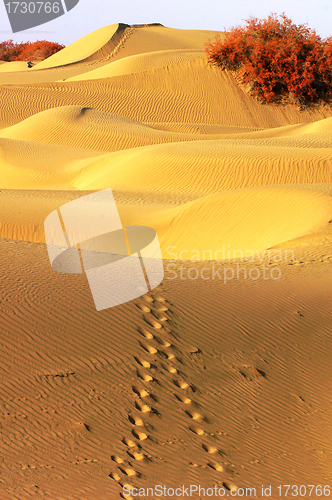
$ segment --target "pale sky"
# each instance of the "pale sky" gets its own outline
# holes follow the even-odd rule
[[[0,2],[0,41],[12,39],[16,42],[43,40],[53,41],[67,45],[89,33],[104,26],[120,22],[130,24],[160,23],[168,27],[186,29],[194,29],[222,31],[236,25],[243,24],[244,20],[252,16],[260,18],[265,17],[272,12],[279,14],[283,12],[297,24],[308,23],[309,27],[314,29],[322,38],[332,36],[332,9],[331,0],[249,0],[183,0],[93,0],[80,0],[78,5],[64,15],[48,23],[32,29],[13,34],[8,19],[4,2]]]

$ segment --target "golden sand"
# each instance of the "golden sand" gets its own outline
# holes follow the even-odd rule
[[[22,62],[0,64],[0,147],[1,363],[2,457],[1,500],[38,498],[90,500],[119,499],[124,483],[140,489],[163,483],[170,488],[193,483],[204,487],[257,488],[257,498],[262,498],[261,485],[270,486],[277,499],[279,484],[325,485],[331,483],[331,386],[332,196],[332,108],[326,104],[301,111],[291,105],[261,105],[238,86],[232,75],[206,63],[203,44],[216,34],[211,31],[179,30],[156,25],[132,26],[114,24],[94,32],[30,69]],[[79,196],[111,187],[123,225],[147,225],[157,230],[165,266],[165,280],[148,295],[113,308],[96,312],[85,275],[58,274],[51,269],[45,245],[44,220],[50,212]],[[253,255],[249,261],[217,262],[228,256]]]

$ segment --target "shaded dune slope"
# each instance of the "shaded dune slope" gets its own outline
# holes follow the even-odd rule
[[[286,277],[274,283],[250,280],[225,287],[218,281],[169,281],[144,297],[99,313],[94,310],[91,295],[84,276],[51,272],[45,248],[41,245],[0,240],[2,302],[1,303],[2,381],[0,390],[4,414],[1,436],[2,470],[6,480],[0,487],[3,500],[43,497],[88,500],[118,498],[124,483],[146,488],[167,475],[167,487],[191,484],[248,487],[260,489],[262,484],[272,484],[275,492],[279,483],[329,484],[331,447],[327,432],[331,425],[329,388],[331,384],[330,356],[331,344],[330,327],[332,317],[330,307],[331,275],[315,264],[311,272],[290,265]]]

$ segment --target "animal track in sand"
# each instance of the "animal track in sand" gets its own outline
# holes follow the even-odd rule
[[[160,323],[156,320],[155,316],[149,313],[145,314],[144,313],[144,318],[146,322],[154,328],[157,329],[161,329],[162,327],[161,323]]]
[[[199,413],[195,411],[186,410],[185,412],[190,418],[199,422],[206,420],[206,417],[205,417]]]
[[[165,303],[166,301],[166,299],[159,294],[154,296],[154,300],[158,302]]]
[[[190,354],[197,354],[201,353],[201,350],[195,346],[187,345],[185,349],[185,351],[189,353]]]
[[[125,467],[119,466],[119,470],[124,474],[128,476],[133,476],[137,475],[137,471],[134,469],[129,467]]]
[[[154,380],[154,379],[151,375],[147,373],[142,370],[137,370],[137,375],[138,377],[146,382],[149,382]]]
[[[40,464],[36,465],[32,464],[22,464],[21,466],[21,470],[46,468],[47,469],[53,468],[53,466],[49,465]],[[97,462],[97,460],[93,459],[89,459],[85,460],[72,462],[69,463],[77,465],[80,463]]]
[[[137,307],[142,311],[148,313],[152,312],[151,311],[150,307],[149,307],[145,304],[142,302],[138,302],[137,304],[136,302]]]
[[[116,481],[119,482],[121,479],[121,477],[119,476],[120,475],[114,472],[112,472],[109,474],[109,478],[110,477]]]
[[[186,395],[178,394],[175,393],[175,397],[180,401],[185,404],[191,404],[193,401],[188,397]]]
[[[162,303],[157,303],[156,305],[153,305],[154,309],[158,311],[166,311],[170,309],[164,304]]]
[[[169,373],[174,374],[178,373],[177,369],[174,366],[170,365],[162,364],[162,367],[169,372]]]
[[[148,295],[144,295],[140,298],[149,303],[153,303],[154,301],[154,299]]]
[[[142,346],[144,350],[150,354],[154,354],[158,352],[158,350],[157,349],[146,342],[144,341],[139,341],[140,345]]]
[[[239,372],[244,378],[249,380],[251,381],[256,378],[260,378],[260,377],[264,378],[268,377],[264,371],[253,366],[248,365],[244,365],[239,371]]]
[[[222,472],[224,471],[224,467],[219,463],[218,462],[210,461],[207,465],[211,468],[217,471]]]
[[[168,320],[167,316],[162,312],[157,311],[153,311],[153,314],[158,320],[159,321],[163,322]]]
[[[163,338],[158,338],[156,337],[157,342],[163,346],[163,347],[167,348],[172,346],[172,344],[166,340],[162,339]]]
[[[238,489],[238,487],[234,484],[230,482],[226,481],[222,483],[224,484],[223,485],[227,490],[232,491],[230,490],[237,491]]]
[[[142,453],[134,451],[129,451],[127,452],[130,457],[138,461],[147,460],[147,457]]]
[[[174,379],[173,381],[176,386],[184,390],[189,389],[190,387],[190,385],[185,381],[181,379]]]
[[[150,361],[149,363],[148,361],[143,359],[144,358],[136,357],[134,358],[137,363],[141,366],[148,369],[149,368],[151,367]]]
[[[207,453],[213,454],[218,453],[218,449],[215,447],[211,445],[207,444],[203,444],[202,447]]]
[[[165,354],[168,360],[173,360],[171,359],[175,360],[176,359],[174,353],[170,352],[169,352],[165,353]]]
[[[154,336],[150,331],[143,327],[139,327],[138,330],[145,338],[150,339],[154,338]]]
[[[122,441],[125,445],[131,448],[137,447],[137,443],[128,438],[123,438]]]
[[[128,416],[129,421],[134,425],[137,426],[143,426],[144,424],[142,420],[139,416],[130,414]]]
[[[157,354],[159,358],[154,358],[154,364],[139,355],[134,356],[135,362],[139,365],[136,370],[137,379],[147,383],[156,380],[151,373],[158,371],[158,359],[162,357],[175,360],[175,356],[172,352],[172,344],[167,340],[163,338],[163,334],[168,335],[172,333],[170,329],[163,326],[161,323],[165,323],[168,319],[164,313],[168,310],[163,297],[158,296],[154,299],[148,295],[144,295],[136,304],[137,309],[142,313],[142,316],[147,325],[137,327],[138,331],[144,339],[138,340],[139,344],[147,354],[152,355]],[[137,461],[148,461],[147,456],[142,452],[140,443],[142,443],[149,439],[153,442],[158,442],[148,433],[155,428],[135,413],[128,413],[128,420],[133,426],[131,433],[135,440],[125,437],[121,441],[128,447],[127,454]],[[132,386],[132,390],[139,398],[135,400],[134,405],[137,410],[146,416],[155,414],[160,415],[158,411],[147,403],[143,401],[143,398],[151,398],[157,401],[156,397],[150,394],[148,390],[138,382],[138,384]],[[112,459],[118,464],[119,472],[127,476],[141,476],[131,465],[130,462],[126,462],[120,457],[114,455]],[[176,368],[166,363],[164,367],[169,373],[174,374],[178,373]],[[183,381],[179,380],[179,387],[186,388],[190,386]],[[157,341],[161,348],[155,347],[146,341]],[[115,472],[112,477],[116,477],[119,483],[121,477]],[[130,496],[124,496],[121,492],[120,494],[124,498],[130,499]],[[158,337],[153,333],[158,329]],[[170,349],[167,353],[163,349]]]
[[[147,413],[152,411],[152,408],[148,405],[147,404],[142,402],[142,401],[139,400],[135,402],[135,407],[143,413]]]
[[[141,441],[142,441],[148,438],[147,434],[142,431],[141,431],[134,429],[132,431],[133,436]]]
[[[121,492],[120,494],[121,498],[128,500],[134,500],[136,499],[132,496],[130,495],[125,495]]]
[[[133,392],[137,394],[139,397],[143,398],[148,396],[151,394],[143,387],[132,386],[132,388]]]
[[[191,426],[190,425],[189,430],[192,432],[198,435],[206,435],[205,431],[201,428],[195,426]]]

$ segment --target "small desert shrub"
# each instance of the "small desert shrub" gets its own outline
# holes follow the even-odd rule
[[[295,25],[284,13],[280,16],[272,14],[266,19],[260,20],[253,18],[246,21],[245,27],[235,27],[228,32],[223,42],[218,34],[214,41],[209,41],[206,45],[206,52],[209,61],[221,67],[235,72],[238,79],[249,87],[251,93],[261,101],[269,103],[284,98],[290,102],[296,102],[303,106],[309,103],[330,99],[332,92],[332,37],[325,39],[321,39],[316,32],[305,25]]]
[[[53,42],[49,42],[45,40],[33,42],[34,43],[29,42],[17,44],[12,41],[14,40],[10,40],[0,43],[0,60],[7,61],[20,61],[39,60],[43,60],[62,49],[65,46]]]

